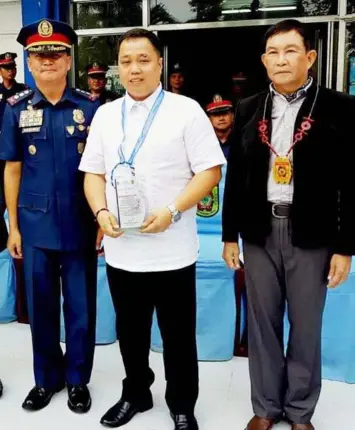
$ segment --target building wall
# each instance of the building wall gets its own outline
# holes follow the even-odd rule
[[[17,68],[18,66],[17,82],[24,82],[24,71],[23,50],[21,45],[15,40],[22,25],[21,0],[0,0],[0,53],[6,52],[8,51],[17,53]]]

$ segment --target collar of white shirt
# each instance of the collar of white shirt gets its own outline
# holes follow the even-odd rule
[[[156,90],[149,96],[145,99],[141,101],[138,102],[135,100],[126,92],[125,96],[126,102],[126,112],[131,112],[132,108],[136,105],[143,105],[150,111],[152,108],[162,88],[162,84],[160,83]]]
[[[278,92],[277,91],[272,83],[270,85],[270,92],[272,97],[277,96],[285,100],[289,103],[292,103],[306,96],[307,92],[311,87],[313,84],[313,78],[309,77],[303,86],[297,90],[297,91],[292,94],[287,96]]]

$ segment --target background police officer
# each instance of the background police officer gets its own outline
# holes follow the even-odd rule
[[[107,65],[100,62],[95,61],[87,66],[88,86],[89,90],[91,94],[99,98],[100,104],[104,104],[108,102],[112,101],[118,98],[118,95],[115,93],[106,89],[106,85],[107,81],[106,73],[108,69]]]
[[[213,98],[212,102],[206,106],[206,112],[210,119],[220,143],[225,156],[228,157],[230,146],[230,139],[233,127],[234,117],[233,105],[232,101],[225,99],[220,95],[216,94]]]
[[[4,101],[15,94],[22,91],[27,88],[27,85],[17,82],[16,79],[17,69],[15,60],[18,54],[14,53],[7,52],[0,54],[0,75],[2,79],[2,83],[0,83],[0,102]]]
[[[49,403],[53,395],[67,384],[69,396],[68,405],[74,412],[87,412],[92,404],[88,387],[92,369],[95,341],[96,284],[97,262],[95,243],[97,229],[86,203],[83,192],[83,179],[78,167],[85,144],[89,126],[99,103],[92,100],[91,95],[82,91],[68,88],[66,78],[71,66],[70,48],[77,39],[75,32],[65,23],[44,19],[22,28],[17,39],[28,53],[28,65],[37,86],[33,91],[29,89],[8,99],[4,117],[7,126],[3,128],[0,143],[0,158],[6,160],[5,175],[5,191],[10,227],[8,248],[14,258],[24,258],[25,280],[33,344],[35,385],[24,401],[23,408],[30,410],[40,410]],[[60,344],[60,286],[64,297],[64,315],[66,331],[66,354],[64,358]]]

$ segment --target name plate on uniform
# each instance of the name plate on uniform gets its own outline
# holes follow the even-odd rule
[[[121,230],[133,229],[137,229],[141,227],[144,221],[146,214],[146,208],[143,196],[140,192],[136,178],[133,171],[130,167],[120,166],[115,170],[115,187],[118,216],[119,225]]]
[[[20,116],[19,125],[20,128],[24,128],[37,127],[42,126],[43,122],[43,109],[33,109],[31,110],[25,110],[20,112]]]

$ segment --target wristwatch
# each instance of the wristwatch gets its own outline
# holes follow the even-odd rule
[[[172,223],[174,223],[178,222],[181,218],[181,212],[177,210],[174,204],[170,204],[168,207],[168,208],[171,213],[171,217]]]

